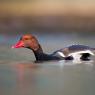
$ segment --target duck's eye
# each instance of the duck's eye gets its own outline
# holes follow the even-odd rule
[[[30,40],[27,38],[25,38],[25,40]]]

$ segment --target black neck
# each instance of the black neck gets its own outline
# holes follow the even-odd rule
[[[47,58],[47,54],[44,53],[40,45],[39,44],[39,48],[36,50],[34,50],[30,47],[29,49],[33,50],[34,56],[35,54],[36,61],[41,61],[46,59]]]
[[[35,56],[37,61],[42,60],[43,60],[45,55],[40,45],[39,48],[37,50],[33,50]]]
[[[60,58],[56,56],[49,55],[44,53],[40,45],[39,44],[39,48],[36,50],[34,50],[30,48],[29,49],[33,50],[34,54],[36,58],[36,61],[42,61],[55,60],[59,60]]]
[[[44,53],[39,51],[33,51],[36,58],[36,61],[41,61],[45,60],[45,58],[47,54]]]

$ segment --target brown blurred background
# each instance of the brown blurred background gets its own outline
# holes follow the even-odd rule
[[[95,29],[95,1],[93,0],[13,0],[4,0],[0,1],[0,32],[3,33],[5,32],[14,33],[17,31],[23,32],[25,31],[38,30],[36,31],[50,30],[54,31],[58,30],[63,31],[76,31],[76,32],[80,31],[85,32],[85,31],[89,32],[93,32]]]

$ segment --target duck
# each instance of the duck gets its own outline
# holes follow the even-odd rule
[[[35,55],[36,61],[42,61],[57,60],[75,60],[73,59],[78,60],[90,60],[89,58],[90,56],[94,56],[95,50],[95,48],[90,47],[85,45],[73,45],[66,47],[65,47],[61,49],[57,50],[51,54],[44,53],[42,48],[40,44],[39,43],[39,42],[35,36],[31,34],[26,34],[22,36],[16,44],[12,45],[12,48],[27,48],[33,51],[34,55]]]

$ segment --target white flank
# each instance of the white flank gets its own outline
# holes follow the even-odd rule
[[[89,53],[90,55],[94,55],[94,53],[90,50],[82,50],[84,51],[79,51],[72,53],[69,54],[69,56],[73,54],[80,54],[81,55],[83,53]]]
[[[67,56],[73,56],[74,60],[78,60],[79,61],[81,56],[82,56],[83,53],[88,53],[93,56],[95,54],[90,50],[83,50],[85,51],[80,51],[72,53],[71,53]]]
[[[67,57],[61,52],[56,52],[62,57]]]

